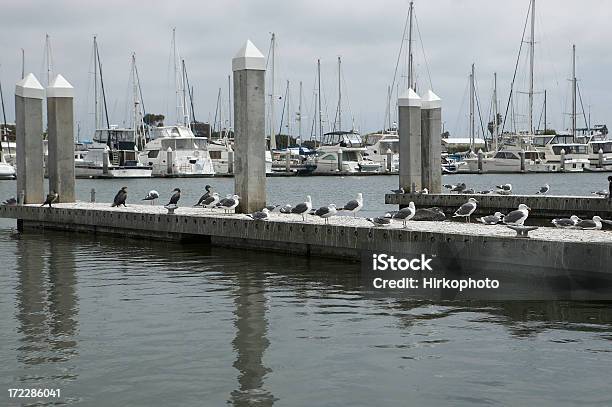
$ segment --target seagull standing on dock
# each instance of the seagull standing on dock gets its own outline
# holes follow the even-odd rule
[[[403,194],[405,193],[403,188],[401,187],[398,189],[392,189],[391,192],[393,192],[395,194]]]
[[[248,217],[254,220],[267,220],[269,217],[269,212],[270,212],[268,208],[264,208],[260,211],[258,211],[251,214],[247,214]]]
[[[304,202],[296,205],[295,207],[291,208],[290,213],[294,214],[298,214],[302,215],[303,221],[305,221],[305,214],[310,212],[312,209],[312,203],[311,196],[307,194],[306,201]]]
[[[113,203],[110,207],[118,207],[122,205],[125,207],[127,205],[125,204],[127,197],[127,186],[123,186],[117,193],[114,198]]]
[[[578,216],[574,215],[573,215],[569,218],[560,218],[554,219],[550,222],[552,223],[558,228],[570,228],[576,225],[581,220]]]
[[[498,188],[496,192],[500,195],[510,195],[512,192],[512,185],[508,183],[507,184],[499,185],[495,186]]]
[[[151,201],[151,205],[153,205],[155,200],[159,198],[159,194],[156,190],[152,190],[148,192],[148,194],[141,200],[146,201]]]
[[[173,191],[174,193],[171,197],[169,203],[165,206],[170,206],[172,205],[177,206],[178,202],[180,199],[181,195],[181,191],[179,188],[175,188]]]
[[[469,200],[465,203],[454,213],[453,217],[464,217],[466,220],[466,222],[470,222],[470,217],[472,213],[476,210],[478,202],[473,198],[469,198]]]
[[[9,206],[13,206],[17,205],[17,199],[14,197],[10,197],[2,203],[2,205]]]
[[[581,220],[574,225],[573,228],[585,230],[600,230],[602,227],[602,218],[598,216],[594,216],[592,220],[584,219],[586,220]]]
[[[537,193],[536,191],[536,194],[546,194],[550,189],[550,188],[549,184],[546,183],[543,187],[542,185]]]
[[[366,218],[366,220],[370,222],[376,226],[379,227],[389,226],[391,223],[391,215],[388,213],[383,216],[374,218]]]
[[[279,209],[280,214],[281,213],[286,214],[290,214],[293,208],[292,205],[288,204],[287,204],[283,206]]]
[[[465,183],[460,183],[451,187],[451,192],[461,193],[467,189],[467,187]]]
[[[45,201],[41,206],[41,207],[47,205],[50,207],[52,207],[52,203],[56,203],[59,197],[58,193],[57,192],[53,190],[47,196]]]
[[[206,185],[205,187],[205,191],[206,191],[200,198],[196,204],[193,206],[201,206],[203,201],[210,197],[212,194],[212,188],[210,185]]]
[[[239,199],[240,199],[238,195],[234,194],[229,198],[225,198],[220,201],[217,205],[217,207],[221,207],[223,208],[225,213],[236,208],[239,204]]]
[[[503,221],[504,224],[514,226],[524,226],[524,222],[528,217],[530,208],[524,204],[520,204],[517,210],[511,212],[504,216]]]
[[[213,208],[219,203],[220,199],[219,195],[217,192],[213,192],[210,196],[204,199],[200,204],[203,208],[208,208],[212,209]]]
[[[408,207],[403,208],[396,212],[392,217],[394,219],[398,219],[403,221],[403,227],[406,228],[407,226],[406,222],[414,217],[416,213],[415,203],[411,201],[408,206]]]
[[[336,204],[328,204],[330,205],[326,206],[320,208],[315,211],[315,215],[325,219],[325,224],[329,224],[329,218],[337,214]]]
[[[500,222],[504,217],[504,215],[500,212],[495,212],[495,214],[482,217],[476,219],[486,225],[494,225]]]
[[[356,213],[362,209],[363,205],[363,197],[361,191],[359,194],[358,192],[356,199],[350,201],[346,204],[344,206],[341,210],[346,211],[352,212],[354,216],[355,217],[356,217]]]

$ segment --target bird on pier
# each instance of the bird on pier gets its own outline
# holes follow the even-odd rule
[[[212,189],[213,188],[209,185],[206,185],[205,187],[205,191],[206,191],[200,198],[196,204],[193,206],[202,206],[202,202],[211,196],[213,192]]]
[[[52,207],[52,203],[56,203],[58,201],[59,195],[56,191],[52,190],[47,196],[45,201],[41,206],[41,207],[47,205],[50,207]]]
[[[519,204],[518,209],[511,212],[504,216],[503,221],[504,224],[514,226],[523,226],[525,221],[529,215],[530,208],[524,204]]]
[[[429,192],[427,188],[423,188],[422,190],[417,192],[419,194],[424,195],[429,194]]]
[[[502,195],[510,195],[512,191],[512,185],[508,183],[506,184],[498,185],[496,186],[497,190],[497,194]]]
[[[475,194],[475,190],[471,188],[467,189],[466,189],[460,193],[464,194]]]
[[[391,192],[393,192],[395,194],[404,194],[405,192],[403,188],[401,187],[397,189],[392,189]]]
[[[284,205],[285,206],[280,207],[279,212],[285,214],[290,214],[293,208],[292,205],[288,204]]]
[[[127,198],[127,186],[123,186],[117,193],[114,198],[113,203],[110,207],[118,207],[122,205],[125,207],[125,203]]]
[[[392,217],[394,219],[402,220],[404,229],[407,225],[406,222],[414,217],[416,213],[415,203],[411,201],[408,206],[408,207],[403,208],[396,212]]]
[[[536,191],[536,194],[546,194],[550,189],[550,188],[549,184],[546,183],[543,187],[542,185],[537,193]]]
[[[327,206],[321,207],[315,211],[315,215],[325,219],[325,224],[329,224],[329,219],[337,213],[336,205],[334,204],[330,204]]]
[[[9,206],[13,206],[17,205],[17,200],[15,197],[11,197],[4,201],[3,201],[2,205]]]
[[[268,208],[264,208],[260,211],[258,211],[251,214],[247,214],[248,217],[254,220],[267,220],[269,217],[269,212],[270,212]]]
[[[217,192],[213,192],[210,196],[204,199],[200,204],[203,208],[208,208],[212,209],[213,208],[219,203],[220,199],[219,195]]]
[[[169,203],[165,206],[178,206],[178,202],[180,199],[181,195],[181,191],[179,188],[175,188],[172,192],[174,192],[174,193],[171,197]]]
[[[488,190],[484,190],[476,192],[477,194],[481,194],[483,195],[492,193],[494,191]]]
[[[440,208],[436,207],[432,207],[430,208],[423,208],[417,209],[414,216],[411,220],[416,221],[441,221],[445,220],[446,216]]]
[[[460,193],[466,190],[467,188],[466,184],[464,183],[458,183],[460,184],[452,185],[448,185],[450,184],[444,185],[445,188],[450,189],[450,192],[453,192]]]
[[[478,202],[473,198],[469,198],[469,200],[465,203],[454,213],[453,217],[464,217],[466,220],[466,222],[470,222],[470,217],[472,213],[476,210]]]
[[[381,227],[389,226],[390,225],[392,220],[391,215],[392,214],[386,213],[384,216],[372,218],[366,218],[366,220],[374,224],[374,226]]]
[[[146,201],[150,201],[151,203],[151,205],[153,205],[155,200],[159,198],[159,194],[156,190],[152,190],[147,193],[147,195],[141,200]]]
[[[608,191],[604,190],[599,190],[601,191],[595,191],[591,193],[594,195],[599,196],[605,198],[607,198],[609,194]]]
[[[586,230],[600,230],[602,227],[602,218],[598,216],[593,216],[592,220],[584,219],[586,220],[581,220],[574,225],[573,228],[577,229]]]
[[[304,202],[296,205],[295,207],[291,208],[290,213],[294,214],[298,214],[302,215],[303,221],[305,221],[305,214],[310,212],[312,209],[312,203],[311,196],[307,194],[306,201]]]
[[[235,194],[231,196],[232,197],[222,199],[216,206],[216,207],[220,207],[225,210],[223,211],[226,213],[230,210],[234,209],[239,205],[239,201],[240,197]]]
[[[576,225],[581,220],[578,216],[574,215],[573,215],[569,218],[557,218],[552,220],[551,223],[552,223],[558,228],[570,228]]]
[[[612,200],[612,176],[609,176],[608,179],[609,184],[608,199],[611,200]]]
[[[479,218],[477,218],[477,220],[486,225],[494,225],[500,222],[504,217],[504,215],[500,212],[495,212],[495,214],[486,216]]]
[[[343,208],[340,210],[352,212],[354,216],[355,217],[356,217],[356,213],[362,209],[363,205],[363,197],[362,192],[358,193],[356,199],[352,200],[345,204]]]
[[[272,212],[281,206],[277,204],[273,204],[275,205],[267,205],[266,208],[267,208],[269,212]]]

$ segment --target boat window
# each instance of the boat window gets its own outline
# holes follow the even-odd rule
[[[211,159],[221,159],[221,151],[210,151],[209,154]]]
[[[322,160],[328,160],[332,161],[331,160],[335,161],[336,159],[336,157],[332,154],[326,154],[328,155],[324,155],[321,159]]]
[[[159,150],[150,150],[148,153],[148,158],[157,158],[159,154]]]
[[[173,151],[182,150],[190,151],[197,150],[207,150],[206,139],[200,138],[185,138],[183,139],[170,139],[162,140],[162,150],[167,150],[169,146]]]
[[[360,157],[358,155],[356,151],[344,151],[343,154],[343,160],[346,161],[359,161]]]
[[[504,159],[505,157],[505,153],[503,152],[497,152],[494,157],[495,158]]]

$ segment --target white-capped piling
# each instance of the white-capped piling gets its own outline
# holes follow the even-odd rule
[[[342,149],[338,149],[337,154],[337,171],[342,172],[343,170],[343,151]]]
[[[174,154],[174,153],[171,147],[168,147],[167,151],[166,152],[166,162],[167,166],[166,170],[168,176],[173,174]]]
[[[483,172],[483,164],[484,154],[482,150],[483,149],[479,149],[477,153],[478,172],[481,173]]]
[[[426,188],[432,193],[441,193],[441,100],[432,90],[428,90],[422,99],[421,112],[421,166],[422,188]]]
[[[600,148],[598,151],[598,168],[603,168],[604,160],[604,153],[602,149]]]
[[[49,182],[49,190],[56,191],[59,195],[59,203],[75,202],[75,170],[74,147],[74,114],[73,110],[74,100],[74,90],[71,84],[61,75],[57,75],[51,82],[46,90],[47,103],[48,137],[48,154],[47,167]]]
[[[566,153],[565,149],[561,149],[560,154],[560,170],[561,172],[565,171],[565,157]]]
[[[43,143],[42,110],[42,102],[44,95],[44,89],[34,75],[30,73],[16,84],[15,95],[16,141],[16,149],[18,153],[16,158],[17,188],[18,197],[23,191],[23,198],[20,202],[27,204],[43,202],[44,194]]]
[[[393,171],[393,152],[391,149],[387,149],[386,154],[386,169],[389,173]]]
[[[234,164],[234,171],[235,193],[240,196],[240,203],[235,211],[243,213],[251,213],[265,207],[266,201],[266,180],[265,157],[266,144],[265,129],[265,72],[266,66],[265,57],[249,39],[232,60],[234,92],[235,147]]]
[[[421,107],[422,101],[418,94],[410,88],[403,95],[398,98],[398,123],[400,167],[399,176],[399,186],[406,191],[414,192],[415,189],[421,190],[422,176],[421,153]]]

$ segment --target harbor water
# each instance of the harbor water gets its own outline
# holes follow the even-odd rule
[[[612,304],[568,302],[429,302],[391,298],[372,298],[363,294],[358,263],[206,247],[196,242],[186,244],[56,232],[14,234],[14,221],[0,220],[0,357],[1,405],[109,405],[150,406],[233,405],[237,406],[508,405],[550,406],[612,405]],[[384,205],[383,193],[397,186],[397,176],[268,178],[268,203],[298,203],[309,193],[316,207],[330,203],[341,204],[363,191],[365,206],[361,216],[378,215],[394,208]],[[181,204],[194,204],[208,182],[222,194],[233,192],[233,179],[152,179],[148,180],[77,180],[77,199],[89,201],[90,189],[95,188],[97,202],[109,202],[121,186],[129,186],[128,208],[151,189],[159,190],[164,205],[176,186],[184,192]],[[546,182],[554,194],[586,195],[607,187],[606,174],[527,175],[456,175],[443,177],[443,183],[463,182],[479,191],[510,181],[516,193],[533,193]],[[59,399],[21,400],[7,398],[9,388],[39,388],[62,389]],[[1,181],[0,198],[15,196],[15,182]]]

